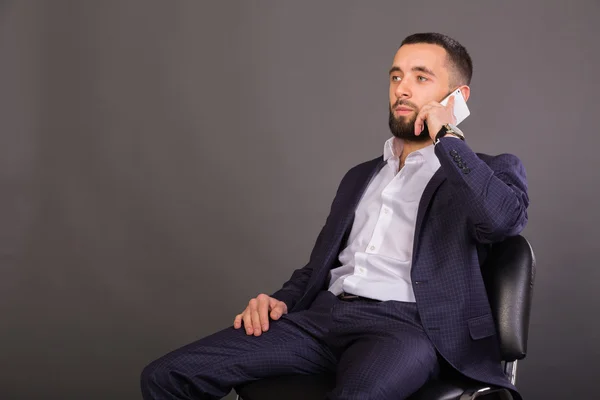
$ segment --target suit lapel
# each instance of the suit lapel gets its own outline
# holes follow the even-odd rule
[[[359,172],[360,175],[356,177],[352,183],[352,187],[348,189],[347,203],[343,207],[345,214],[336,234],[346,236],[354,220],[355,212],[360,200],[368,186],[373,179],[386,164],[382,157],[369,163],[363,171]],[[440,185],[447,179],[441,167],[439,168],[427,184],[420,200],[415,227],[415,245],[416,245],[422,228],[422,224],[425,214],[434,195]]]
[[[337,232],[338,235],[347,236],[354,220],[355,212],[358,205],[364,193],[373,179],[377,174],[386,164],[382,157],[380,157],[367,164],[363,171],[358,172],[360,175],[356,177],[352,183],[352,187],[348,191],[347,203],[343,208],[345,214]]]
[[[350,181],[341,188],[339,194],[341,202],[335,209],[339,216],[340,220],[335,229],[323,258],[320,262],[323,265],[329,265],[330,260],[335,257],[341,252],[340,247],[344,245],[344,240],[349,234],[354,220],[355,212],[359,202],[368,186],[377,173],[385,166],[386,162],[381,157],[365,164],[363,168],[357,170],[354,175],[349,177]],[[313,298],[309,294],[315,287],[320,288],[330,270],[329,268],[320,268],[318,273],[311,275],[312,284],[310,282],[307,291],[296,307],[300,309],[304,306],[302,302]]]
[[[349,177],[352,179],[340,194],[343,202],[336,208],[341,213],[340,222],[337,226],[324,257],[321,261],[323,265],[328,265],[331,258],[338,255],[344,239],[349,235],[354,219],[356,209],[364,193],[373,179],[386,164],[382,157],[370,161],[362,168],[356,172],[355,176]],[[415,232],[414,249],[416,249],[418,238],[425,213],[434,194],[439,186],[446,178],[440,168],[433,176],[427,185],[421,198],[418,211]],[[321,288],[321,282],[325,282],[327,273],[329,272],[329,268],[320,268],[318,273],[311,276],[311,282],[305,294],[294,308],[301,309],[305,306],[303,303],[313,298],[309,293],[316,287]],[[413,249],[413,258],[415,253]]]
[[[415,227],[414,245],[413,254],[414,258],[414,251],[417,247],[417,244],[422,227],[423,219],[431,201],[435,193],[438,188],[446,179],[445,175],[440,167],[432,177],[426,186],[422,196],[420,200],[419,205]]]

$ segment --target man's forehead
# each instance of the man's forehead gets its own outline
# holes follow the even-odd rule
[[[409,69],[415,66],[425,66],[437,72],[443,69],[445,70],[447,57],[445,49],[440,46],[432,44],[419,44],[403,45],[396,53],[393,60],[393,66],[403,69],[407,68]]]

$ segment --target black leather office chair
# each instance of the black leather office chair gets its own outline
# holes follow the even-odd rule
[[[523,236],[515,236],[493,246],[482,267],[482,271],[497,328],[505,372],[510,381],[514,384],[516,379],[517,362],[526,356],[529,320],[535,272],[535,257],[530,245]],[[237,388],[238,400],[321,400],[335,385],[333,375],[290,375],[259,380]],[[411,396],[409,400],[440,400],[493,399],[508,400],[512,399],[509,390],[487,386],[458,375],[448,367],[443,367],[439,379],[433,380],[424,385],[420,390]]]

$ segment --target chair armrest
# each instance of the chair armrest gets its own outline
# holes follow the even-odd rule
[[[530,313],[532,301],[535,272],[535,256],[528,241],[523,236],[508,237],[505,241],[493,245],[482,268],[482,272],[488,296],[498,331],[500,345],[503,360],[512,361],[524,358],[526,354]]]
[[[468,390],[461,396],[459,400],[472,400],[476,399],[481,400],[513,400],[513,397],[510,393],[510,391],[504,388],[499,388],[483,387],[479,389],[472,389]]]

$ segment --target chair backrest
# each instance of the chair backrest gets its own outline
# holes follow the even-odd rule
[[[535,257],[529,242],[521,235],[508,238],[502,242],[493,245],[482,267],[482,273],[498,332],[502,356],[504,361],[512,361],[524,358],[526,354],[530,314],[535,274]]]

